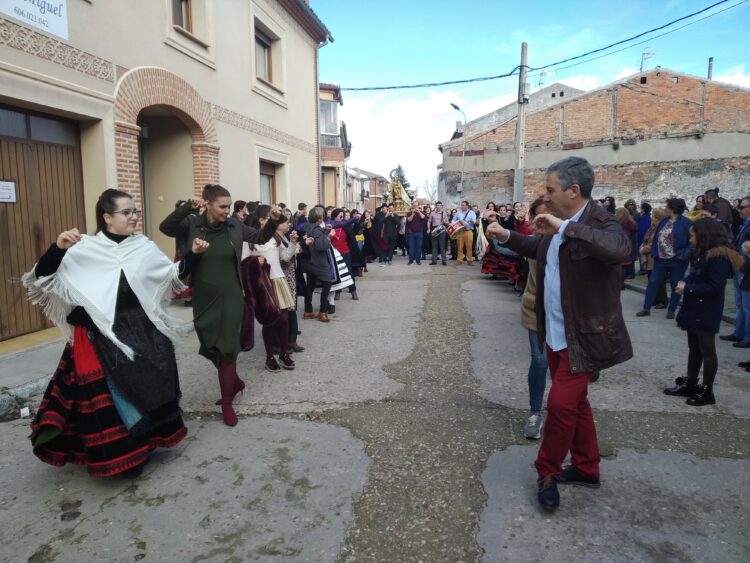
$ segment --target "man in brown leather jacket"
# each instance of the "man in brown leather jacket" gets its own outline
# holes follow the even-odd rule
[[[593,372],[626,361],[632,357],[632,347],[622,314],[620,300],[621,264],[630,258],[631,244],[616,218],[590,199],[594,181],[594,172],[587,160],[577,157],[568,157],[553,164],[546,170],[544,202],[555,214],[538,214],[533,223],[536,232],[543,236],[527,236],[505,229],[498,223],[489,224],[488,237],[527,257],[536,259],[537,289],[535,306],[540,347],[545,344],[552,381],[547,404],[548,414],[542,442],[535,465],[538,472],[539,503],[547,510],[555,510],[559,505],[558,483],[599,487],[599,453],[595,426],[587,396],[588,384]],[[569,451],[573,464],[563,469],[562,464]]]

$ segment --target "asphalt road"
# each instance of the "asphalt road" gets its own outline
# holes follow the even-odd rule
[[[374,265],[359,285],[358,303],[343,294],[331,324],[300,320],[302,353],[296,354],[297,369],[275,375],[264,371],[262,346],[242,355],[239,369],[249,386],[236,402],[241,421],[235,429],[224,426],[213,403],[219,397],[215,372],[199,355],[194,335],[176,347],[189,437],[175,449],[157,451],[141,477],[92,480],[81,467],[53,468],[38,461],[29,450],[27,419],[0,424],[0,559],[7,561],[559,561],[747,561],[750,556],[750,374],[735,366],[749,354],[720,342],[715,406],[696,409],[661,393],[663,386],[685,371],[686,335],[659,314],[636,319],[642,296],[624,291],[622,302],[637,357],[604,373],[590,389],[603,457],[601,490],[561,489],[562,507],[552,515],[542,513],[535,504],[534,459],[538,445],[521,437],[527,406],[528,339],[519,319],[519,299],[506,284],[480,276],[478,267],[409,266],[399,257],[391,268]],[[14,359],[14,366],[27,366],[30,373],[46,373],[62,344],[56,343]],[[176,314],[188,315],[190,310],[174,307]]]

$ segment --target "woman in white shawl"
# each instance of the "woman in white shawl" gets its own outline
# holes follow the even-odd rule
[[[167,315],[163,307],[174,289],[184,288],[177,277],[187,273],[196,255],[206,250],[207,243],[197,240],[183,262],[174,265],[146,236],[133,234],[141,215],[129,193],[109,189],[101,194],[96,206],[97,233],[93,236],[83,235],[75,228],[61,233],[35,266],[22,280],[33,303],[42,305],[45,315],[69,337],[59,365],[52,378],[33,422],[31,438],[35,453],[41,460],[59,467],[68,462],[87,466],[90,475],[104,477],[124,473],[132,476],[140,473],[151,449],[176,445],[187,435],[179,407],[180,391],[173,342],[192,328]]]

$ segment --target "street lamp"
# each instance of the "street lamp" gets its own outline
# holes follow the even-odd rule
[[[466,138],[467,131],[466,130],[466,125],[467,119],[465,113],[461,110],[459,106],[453,103],[449,103],[453,108],[461,113],[464,119],[464,129],[462,134],[463,140],[461,172],[460,182],[457,186],[457,192],[458,194],[462,193],[463,189],[464,170],[465,160]]]

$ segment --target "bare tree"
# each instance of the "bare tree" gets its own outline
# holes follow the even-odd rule
[[[438,193],[438,186],[436,177],[431,179],[424,181],[421,187],[421,191],[429,201],[434,203],[437,199]]]

